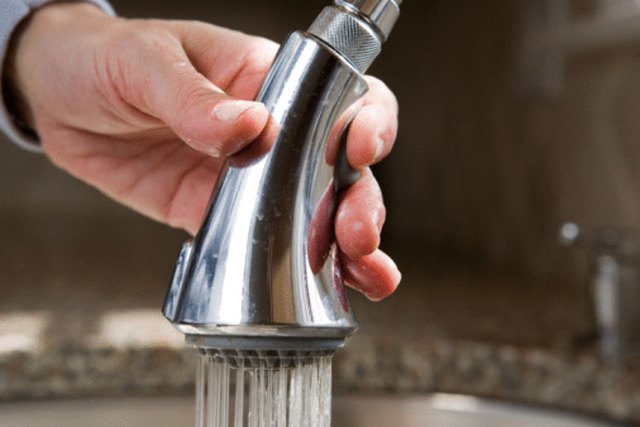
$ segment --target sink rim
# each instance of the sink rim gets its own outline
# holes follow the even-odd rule
[[[383,422],[384,417],[392,417],[394,426],[410,425],[416,427],[415,419],[424,420],[424,412],[431,411],[428,416],[436,415],[473,418],[478,421],[477,425],[493,425],[482,423],[482,419],[491,420],[493,416],[505,417],[512,420],[516,417],[526,415],[526,419],[564,421],[566,426],[621,426],[626,424],[601,417],[545,406],[461,394],[447,393],[404,394],[400,393],[389,394],[360,392],[356,393],[336,393],[333,397],[332,413],[337,426],[348,425],[367,425],[373,419]],[[69,426],[83,425],[105,426],[194,425],[194,396],[155,396],[127,396],[62,398],[9,401],[0,402],[0,425],[10,427],[23,425],[25,416],[35,418],[35,422],[29,420],[29,425],[36,427],[55,425],[50,423],[57,421]],[[153,422],[154,417],[168,424]],[[528,425],[550,425],[539,423],[529,423]],[[79,419],[78,424],[74,424],[74,419]],[[437,424],[428,421],[429,426]]]

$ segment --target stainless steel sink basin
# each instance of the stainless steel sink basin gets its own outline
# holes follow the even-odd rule
[[[562,412],[492,401],[466,396],[447,394],[434,394],[427,396],[336,396],[334,400],[332,425],[336,427],[422,427],[491,427],[512,426],[525,427],[534,426],[573,427],[606,426],[614,424]],[[0,426],[7,427],[162,427],[190,426],[194,424],[193,398],[180,398],[158,397],[150,398],[85,399],[2,403],[0,407]]]
[[[334,399],[334,426],[347,427],[365,426],[420,427],[543,427],[571,427],[612,426],[616,424],[560,411],[556,411],[529,406],[488,400],[469,396],[449,394],[434,394],[427,396],[391,397],[346,397]]]

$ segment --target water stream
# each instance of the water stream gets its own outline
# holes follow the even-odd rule
[[[196,427],[329,427],[331,420],[331,355],[323,355],[281,359],[270,357],[232,358],[222,358],[209,355],[200,355],[196,376]]]

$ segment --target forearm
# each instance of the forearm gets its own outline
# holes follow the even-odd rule
[[[19,145],[29,150],[40,151],[36,136],[26,124],[29,120],[29,112],[26,104],[22,98],[16,77],[15,62],[15,50],[19,40],[21,32],[28,23],[27,19],[35,10],[53,1],[50,0],[1,0],[0,5],[0,65],[0,80],[2,84],[2,91],[0,91],[0,131],[4,132],[7,136]],[[113,10],[106,0],[82,0],[98,6],[108,13],[113,14]]]

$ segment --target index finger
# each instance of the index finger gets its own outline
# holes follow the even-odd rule
[[[369,76],[365,76],[370,89],[349,111],[357,111],[350,127],[346,147],[347,157],[351,166],[356,169],[361,169],[378,162],[388,155],[392,148],[397,135],[398,123],[398,104],[394,94],[383,82],[376,78]],[[329,139],[326,156],[328,162],[332,164],[338,151],[339,135],[334,134]],[[338,126],[339,130],[345,126]],[[349,116],[348,112],[345,117]]]

